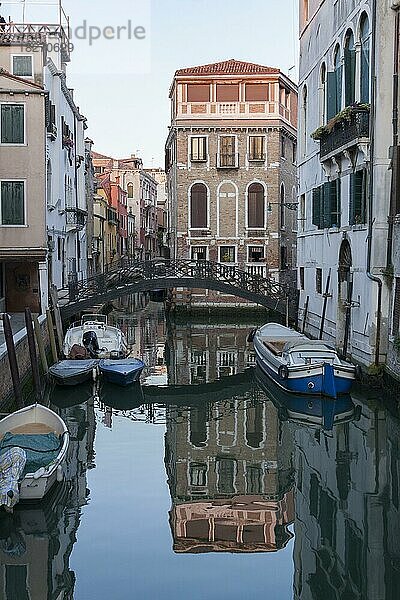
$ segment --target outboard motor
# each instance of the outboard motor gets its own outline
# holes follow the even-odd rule
[[[84,333],[82,339],[83,346],[85,347],[89,354],[91,358],[97,358],[100,350],[97,337],[96,332],[91,330]]]

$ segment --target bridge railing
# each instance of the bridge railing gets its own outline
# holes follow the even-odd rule
[[[190,279],[213,282],[217,281],[233,288],[232,295],[236,288],[247,292],[267,296],[272,300],[278,301],[287,298],[295,297],[296,291],[287,285],[278,282],[272,277],[266,278],[257,274],[250,273],[228,264],[202,260],[197,261],[186,259],[155,259],[148,261],[142,261],[131,259],[125,259],[102,273],[93,276],[83,281],[77,281],[73,276],[70,280],[68,288],[59,291],[59,299],[66,303],[73,303],[91,297],[99,297],[103,296],[112,289],[116,289],[131,285],[136,281],[172,278],[177,279]],[[176,287],[176,283],[170,286]]]

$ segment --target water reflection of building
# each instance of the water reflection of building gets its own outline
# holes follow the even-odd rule
[[[186,409],[172,406],[167,409],[166,455],[165,459],[172,502],[170,521],[173,538],[173,547],[176,552],[200,552],[219,551],[242,552],[263,552],[277,550],[285,546],[291,536],[288,527],[294,517],[291,452],[290,437],[285,436],[286,426],[280,427],[277,412],[272,403],[252,398],[250,392],[239,397]]]
[[[294,587],[296,600],[342,599],[367,600],[394,599],[399,597],[400,581],[400,462],[400,422],[381,409],[371,410],[364,404],[359,422],[337,424],[331,433],[300,427],[295,431],[295,452],[297,473],[295,543],[294,555],[295,567]]]
[[[68,566],[80,521],[80,509],[87,501],[86,470],[93,465],[93,445],[95,425],[93,405],[82,405],[60,411],[71,434],[71,438],[65,471],[66,479],[62,484],[56,484],[42,502],[35,504],[19,504],[13,514],[1,514],[0,522],[0,597],[5,600],[74,600],[75,574]]]
[[[170,329],[168,339],[169,361],[169,381],[173,384],[201,384],[241,372],[246,368],[254,365],[255,361],[253,349],[246,342],[251,325],[220,324],[190,323],[183,325],[175,325]]]

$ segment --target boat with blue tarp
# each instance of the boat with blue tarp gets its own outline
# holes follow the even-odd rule
[[[277,323],[267,323],[255,331],[252,337],[258,365],[275,383],[288,392],[324,396],[332,398],[349,392],[356,375],[356,366],[340,359],[335,349],[330,346],[326,341],[316,340],[311,340],[301,333]]]
[[[103,359],[99,361],[99,369],[106,381],[122,386],[126,386],[138,381],[145,365],[144,362],[136,358],[127,358],[125,359]]]

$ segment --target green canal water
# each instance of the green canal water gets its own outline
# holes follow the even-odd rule
[[[41,505],[21,505],[13,514],[0,516],[0,598],[7,600],[128,600],[132,599],[243,600],[262,599],[285,600],[398,600],[400,587],[400,495],[399,482],[400,430],[397,412],[382,397],[382,391],[356,392],[336,407],[335,424],[331,428],[321,421],[318,402],[304,399],[292,405],[257,372],[252,346],[245,341],[252,323],[204,320],[171,324],[167,329],[162,306],[153,303],[133,314],[115,313],[111,316],[125,332],[136,356],[142,356],[147,365],[140,385],[129,390],[107,385],[48,390],[48,400],[67,422],[71,437],[64,484],[58,484]]]

